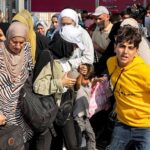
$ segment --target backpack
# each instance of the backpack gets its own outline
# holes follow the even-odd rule
[[[33,88],[33,79],[34,81],[44,66],[49,62],[51,62],[50,64],[52,69],[53,69],[52,64],[53,66],[51,55],[49,51],[50,50],[44,50],[41,54],[41,55],[38,62],[36,63],[35,68],[37,68],[37,69],[34,73],[34,78],[31,74],[26,81],[20,92],[20,98],[19,96],[20,101],[20,105],[23,116],[26,121],[33,130],[38,133],[46,131],[48,128],[51,129],[52,133],[55,135],[53,128],[53,123],[56,117],[58,109],[53,95],[50,95],[46,96],[34,93]]]

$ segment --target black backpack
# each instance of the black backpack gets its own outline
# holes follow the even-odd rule
[[[38,62],[36,63],[35,68],[36,69],[34,73],[34,79],[31,74],[29,77],[22,88],[20,92],[20,98],[19,96],[20,102],[21,110],[25,119],[32,129],[37,133],[46,131],[48,128],[52,130],[50,131],[54,131],[53,129],[53,123],[55,119],[57,114],[58,108],[55,101],[54,96],[52,95],[47,96],[41,95],[34,93],[33,88],[33,79],[34,81],[44,66],[49,62],[50,62],[52,70],[53,69],[53,65],[51,55],[49,51],[50,50],[44,50],[41,54],[41,55]],[[52,133],[55,134],[54,132]]]

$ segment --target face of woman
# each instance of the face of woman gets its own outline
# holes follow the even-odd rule
[[[37,28],[37,32],[38,32],[43,35],[45,34],[45,30],[43,26],[42,25],[38,25]]]
[[[56,29],[58,26],[58,21],[57,17],[53,17],[51,21],[52,21],[53,27]]]
[[[62,26],[69,25],[74,25],[75,27],[75,23],[71,18],[67,17],[63,17],[61,21]]]
[[[25,38],[21,37],[13,37],[15,38],[11,38],[8,44],[9,51],[14,54],[16,54],[16,55],[20,53],[23,48],[25,42]]]

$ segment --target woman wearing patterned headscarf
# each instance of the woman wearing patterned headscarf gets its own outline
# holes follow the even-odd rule
[[[24,143],[28,141],[32,136],[32,131],[29,127],[25,122],[19,106],[19,102],[18,100],[19,96],[19,92],[28,77],[29,71],[33,68],[31,56],[30,51],[30,49],[28,49],[28,42],[25,41],[27,41],[28,29],[26,25],[22,23],[18,22],[13,22],[8,29],[5,42],[1,43],[0,52],[0,91],[0,125],[5,125],[7,122],[7,125],[17,125],[22,126]]]

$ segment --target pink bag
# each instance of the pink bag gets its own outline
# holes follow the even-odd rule
[[[112,92],[109,86],[109,82],[110,81],[106,80],[102,82],[97,82],[92,88],[91,95],[89,103],[89,118],[90,118],[96,113],[100,111],[106,109],[104,110],[108,110],[109,106],[110,108],[109,97],[112,96]]]

